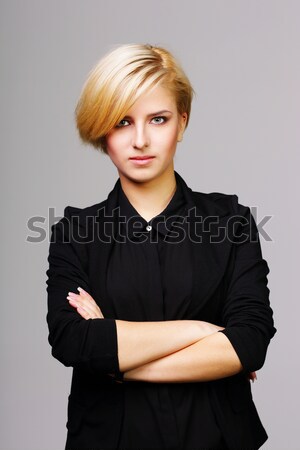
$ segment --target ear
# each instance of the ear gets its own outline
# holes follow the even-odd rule
[[[179,115],[179,128],[178,133],[177,142],[181,142],[183,137],[183,136],[186,126],[188,116],[186,112],[185,112]]]

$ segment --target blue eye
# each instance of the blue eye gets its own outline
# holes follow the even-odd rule
[[[117,128],[121,128],[122,127],[127,126],[128,122],[129,124],[128,120],[124,119],[120,121],[116,126]],[[127,122],[127,124],[124,124],[124,122]]]
[[[157,116],[159,117],[155,117],[151,120],[156,121],[153,123],[157,124],[161,124],[167,121],[167,118],[163,116]]]

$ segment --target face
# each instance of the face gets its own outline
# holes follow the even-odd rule
[[[158,181],[163,179],[174,172],[173,160],[178,141],[181,140],[187,118],[186,112],[180,115],[177,110],[177,106],[174,97],[168,89],[159,85],[142,95],[115,128],[110,131],[106,137],[106,146],[109,157],[117,168],[121,182],[143,182]]]

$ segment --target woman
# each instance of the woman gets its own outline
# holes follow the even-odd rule
[[[249,208],[240,204],[236,195],[194,192],[174,169],[174,155],[189,122],[193,88],[179,64],[167,50],[149,45],[130,44],[119,47],[104,56],[88,76],[76,109],[77,126],[82,140],[107,154],[117,169],[119,177],[107,199],[86,208],[66,207],[63,217],[52,229],[47,276],[49,341],[53,356],[67,366],[73,367],[72,385],[68,403],[68,431],[66,449],[146,448],[159,449],[257,449],[267,440],[266,431],[261,423],[252,399],[250,380],[263,365],[270,340],[275,333],[267,283],[268,266],[262,255],[256,225]]]

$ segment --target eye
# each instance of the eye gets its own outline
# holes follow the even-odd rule
[[[155,124],[160,124],[164,123],[168,120],[167,117],[162,116],[159,116],[155,117],[151,120],[154,121]]]
[[[128,120],[124,119],[120,121],[116,126],[116,128],[121,128],[127,126],[128,126],[129,123]]]

